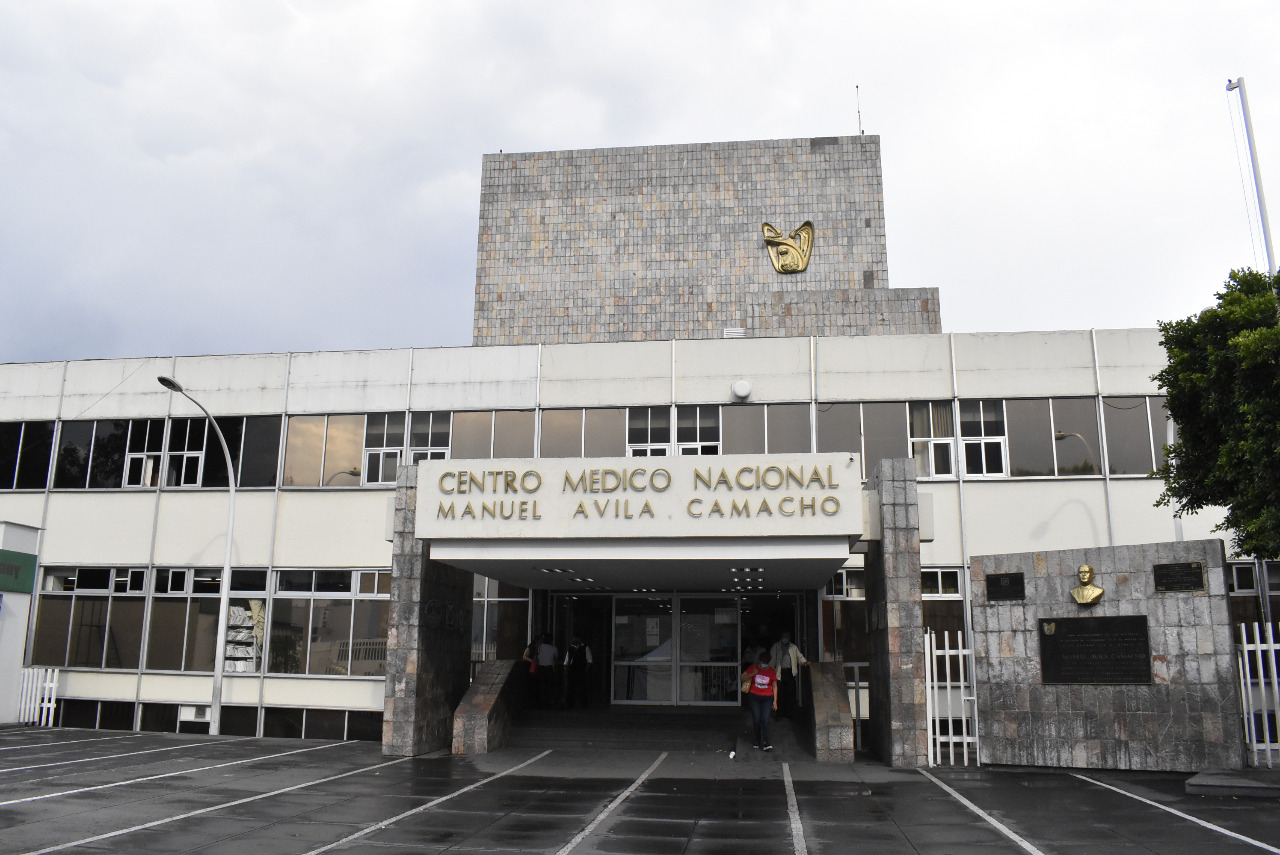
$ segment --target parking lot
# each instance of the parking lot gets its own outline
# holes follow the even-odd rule
[[[0,851],[5,853],[76,852],[184,853],[450,852],[645,853],[1222,853],[1280,851],[1280,815],[1274,800],[1185,795],[1185,775],[948,767],[923,772],[888,769],[872,762],[837,768],[802,758],[761,755],[731,759],[726,752],[512,750],[481,757],[384,758],[377,744],[61,730],[0,731]]]

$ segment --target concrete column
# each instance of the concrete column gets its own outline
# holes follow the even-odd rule
[[[870,699],[875,726],[871,734],[871,745],[890,766],[912,768],[928,765],[925,695],[918,496],[914,464],[910,459],[882,460],[870,478],[867,487],[878,494],[881,540],[870,542],[866,563],[866,594],[869,613],[871,658]]]
[[[398,471],[394,530],[390,624],[388,628],[383,741],[384,755],[404,756],[451,748],[453,715],[469,684],[473,583],[473,574],[429,560],[429,546],[415,537],[417,466],[403,466]]]

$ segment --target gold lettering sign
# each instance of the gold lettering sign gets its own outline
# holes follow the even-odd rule
[[[767,223],[762,224],[764,238],[775,271],[782,274],[802,272],[806,269],[810,259],[814,240],[814,227],[810,221],[805,221],[800,227],[790,233],[789,237],[783,237],[783,232]]]

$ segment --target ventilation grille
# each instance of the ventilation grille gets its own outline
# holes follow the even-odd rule
[[[723,338],[727,339],[736,338],[746,338],[746,329],[742,327],[738,327],[736,328],[724,328],[723,333]]]

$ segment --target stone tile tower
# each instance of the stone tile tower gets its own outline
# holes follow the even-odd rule
[[[840,137],[488,155],[483,162],[473,343],[479,345],[718,338],[735,329],[751,337],[929,333],[941,332],[937,289],[889,289],[879,140],[877,136]],[[776,268],[762,228],[768,222],[797,250],[796,229],[812,223],[811,253],[803,270],[783,273]]]

